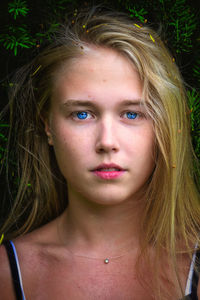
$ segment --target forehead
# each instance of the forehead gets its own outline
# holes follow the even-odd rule
[[[116,75],[120,73],[121,76],[125,75],[128,77],[134,73],[132,72],[137,73],[136,69],[132,61],[127,57],[116,51],[112,49],[100,47],[90,46],[84,46],[79,57],[71,59],[64,63],[58,71],[55,77],[55,83],[59,82],[59,78],[68,77],[68,80],[73,80],[77,77],[84,76],[84,77],[89,76],[93,77],[95,72],[100,77],[105,77],[110,78],[112,75],[112,79]],[[116,74],[114,70],[117,70]]]
[[[81,57],[73,59],[64,65],[56,78],[54,88],[54,96],[62,100],[69,98],[77,100],[85,99],[101,100],[103,99],[111,102],[111,99],[136,99],[140,98],[142,90],[142,83],[138,74],[133,64],[130,60],[119,53],[111,49],[99,48],[95,49],[85,48]]]

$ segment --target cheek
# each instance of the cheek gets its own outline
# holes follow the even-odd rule
[[[155,137],[152,127],[144,129],[143,128],[139,128],[136,130],[135,130],[133,134],[125,139],[125,142],[130,151],[136,155],[142,156],[143,155],[148,154],[153,153],[154,145],[155,141]]]
[[[138,136],[138,139],[134,142],[135,145],[133,149],[134,153],[132,153],[132,157],[134,158],[134,162],[136,169],[140,172],[142,169],[147,175],[151,173],[155,166],[155,147],[154,134],[151,132],[147,133],[149,134],[145,134]]]
[[[66,126],[58,126],[54,129],[53,142],[54,150],[58,161],[62,159],[65,162],[69,163],[73,161],[73,162],[79,160],[81,161],[81,157],[87,153],[88,153],[91,140],[88,135],[81,134],[76,132],[76,131],[71,128],[66,128]]]
[[[154,135],[149,135],[143,138],[145,139],[142,139],[141,144],[141,153],[143,154],[144,158],[144,159],[148,161],[148,159],[151,163],[152,159],[154,162],[154,147],[155,149]]]

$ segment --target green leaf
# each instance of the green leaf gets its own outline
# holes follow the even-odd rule
[[[2,124],[4,123],[0,124],[0,127],[10,127],[10,125],[8,124]]]
[[[30,48],[30,46],[23,44],[19,44],[22,46],[20,47],[26,48]]]
[[[12,16],[13,14],[14,19],[16,20],[16,19],[19,15],[26,16],[28,14],[29,10],[27,7],[27,5],[26,1],[14,0],[14,1],[8,4],[8,11]]]
[[[11,13],[16,9],[13,8],[8,10],[9,12],[10,13]]]

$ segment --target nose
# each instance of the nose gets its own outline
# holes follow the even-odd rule
[[[102,120],[99,125],[97,137],[96,142],[96,152],[99,153],[103,153],[118,152],[119,150],[119,142],[117,136],[117,129],[113,121],[109,119],[105,120]]]

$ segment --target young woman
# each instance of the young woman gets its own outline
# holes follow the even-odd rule
[[[13,144],[16,150],[20,183],[18,192],[11,212],[2,229],[5,236],[4,243],[0,249],[0,287],[2,299],[70,299],[110,299],[163,300],[196,299],[200,292],[198,285],[199,226],[200,222],[199,195],[194,182],[193,155],[189,131],[189,117],[184,88],[180,74],[172,58],[156,33],[146,26],[141,27],[120,13],[90,11],[87,15],[79,15],[72,26],[65,25],[48,48],[44,50],[29,64],[19,72],[10,98],[11,124],[10,140],[15,137]]]

